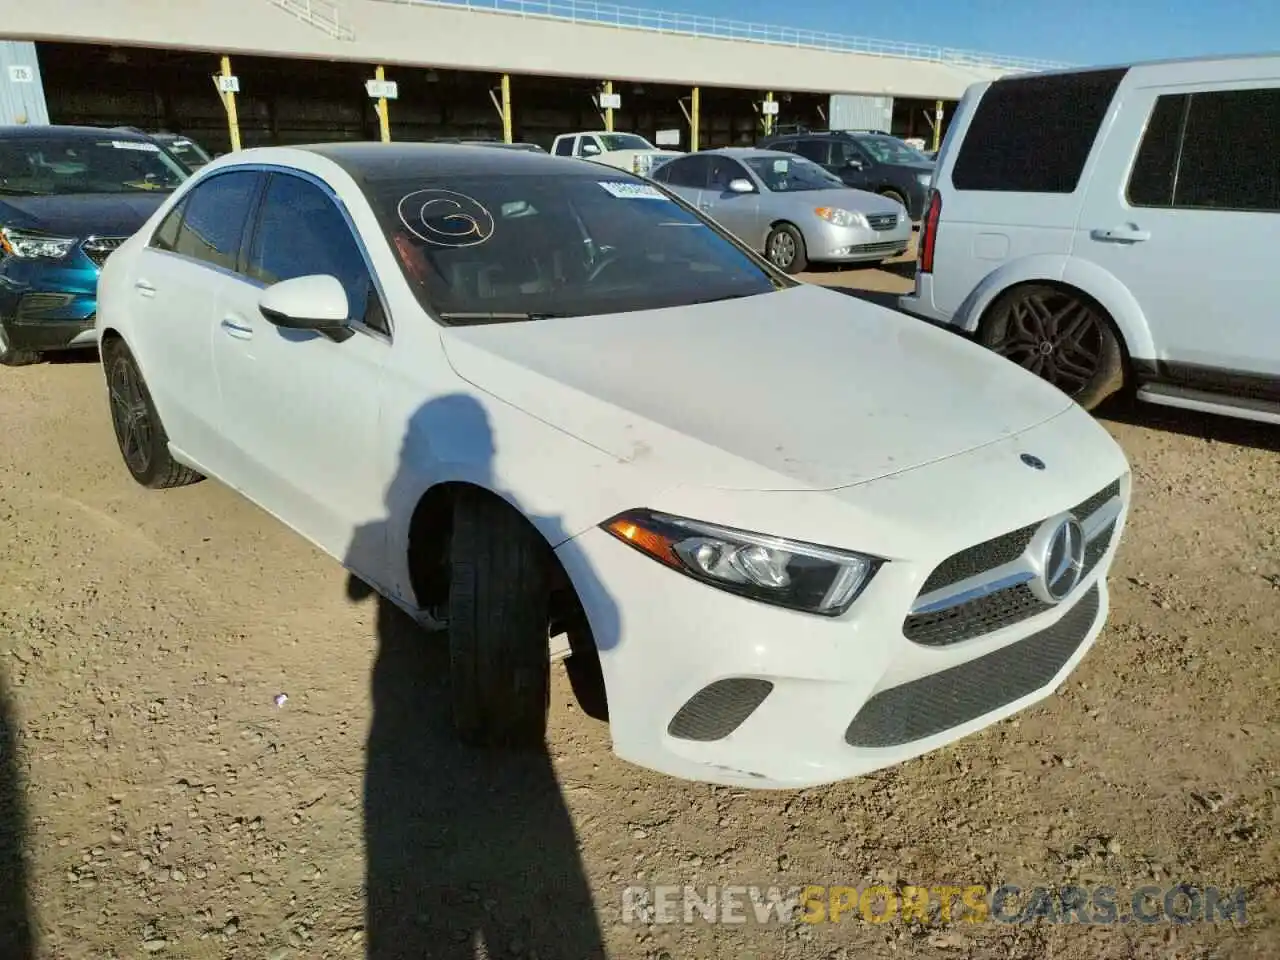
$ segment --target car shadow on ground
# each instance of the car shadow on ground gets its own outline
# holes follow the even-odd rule
[[[393,603],[378,596],[376,614],[377,653],[372,673],[373,718],[368,738],[365,784],[366,938],[368,960],[436,958],[464,960],[513,956],[589,960],[605,957],[604,944],[571,817],[564,802],[547,747],[523,751],[483,750],[462,746],[454,737],[449,686],[449,652],[445,633],[427,633]],[[430,401],[414,416],[407,433],[430,441],[434,457],[441,424],[462,424],[448,443],[486,452],[491,462],[493,441],[484,410],[470,397],[454,395]],[[406,436],[398,472],[386,495],[388,518],[357,531],[351,556],[386,538],[394,525],[410,523],[396,505],[416,498],[403,496],[416,481],[405,465],[411,446]],[[357,577],[348,582],[348,596],[357,601],[371,592]]]
[[[1108,401],[1095,411],[1100,420],[1176,433],[1208,441],[1280,452],[1280,426],[1222,415],[1165,406],[1138,400],[1132,393],[1125,393]]]
[[[27,880],[26,861],[23,854],[26,832],[26,815],[24,795],[16,751],[17,743],[16,722],[8,695],[6,679],[0,674],[0,956],[7,960],[29,960],[34,957],[34,945]]]
[[[824,284],[819,278],[816,282],[833,291],[857,298],[878,306],[897,311],[899,294],[880,291],[872,291],[841,286]]]

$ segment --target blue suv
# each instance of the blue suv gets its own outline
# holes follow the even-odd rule
[[[64,126],[0,127],[0,364],[14,366],[38,361],[44,351],[95,347],[96,284],[105,259],[144,223],[173,189],[190,176],[186,168],[152,139],[126,131]]]

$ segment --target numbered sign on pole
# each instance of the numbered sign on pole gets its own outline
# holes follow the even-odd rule
[[[218,89],[221,93],[226,94],[230,93],[234,94],[240,92],[238,77],[233,75],[222,75],[217,78]]]
[[[34,83],[35,77],[35,72],[32,67],[23,65],[11,65],[8,70],[9,74],[9,78],[12,83]]]
[[[602,94],[599,95],[599,105],[601,109],[621,109],[621,94]]]
[[[392,100],[397,99],[398,93],[398,87],[396,81],[386,80],[381,81],[374,79],[366,80],[366,87],[369,97],[376,99],[384,99]]]
[[[765,116],[775,116],[779,114],[779,103],[776,101],[764,101],[762,104],[762,111]]]

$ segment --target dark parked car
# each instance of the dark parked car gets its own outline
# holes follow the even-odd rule
[[[133,126],[120,126],[112,129],[125,131],[150,138],[160,144],[185,166],[192,173],[211,162],[213,158],[206,149],[190,137],[165,131],[148,132]]]
[[[189,176],[189,172],[151,138],[127,131],[87,127],[19,126],[0,128],[0,364],[12,366],[39,361],[42,351],[95,346],[96,287],[100,268],[112,251],[140,228],[168,194]]]
[[[922,218],[935,163],[910,145],[895,137],[879,132],[845,132],[791,134],[769,138],[761,143],[762,148],[794,153],[813,161],[839,177],[848,186],[877,193],[896,200],[906,207],[912,220],[917,221]]]

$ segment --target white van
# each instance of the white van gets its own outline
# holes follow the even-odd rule
[[[942,147],[922,231],[915,289],[899,303],[909,313],[959,329],[1047,379],[1090,409],[1125,385],[1152,402],[1280,423],[1280,55],[1161,62],[1014,77],[973,85],[964,95]]]

